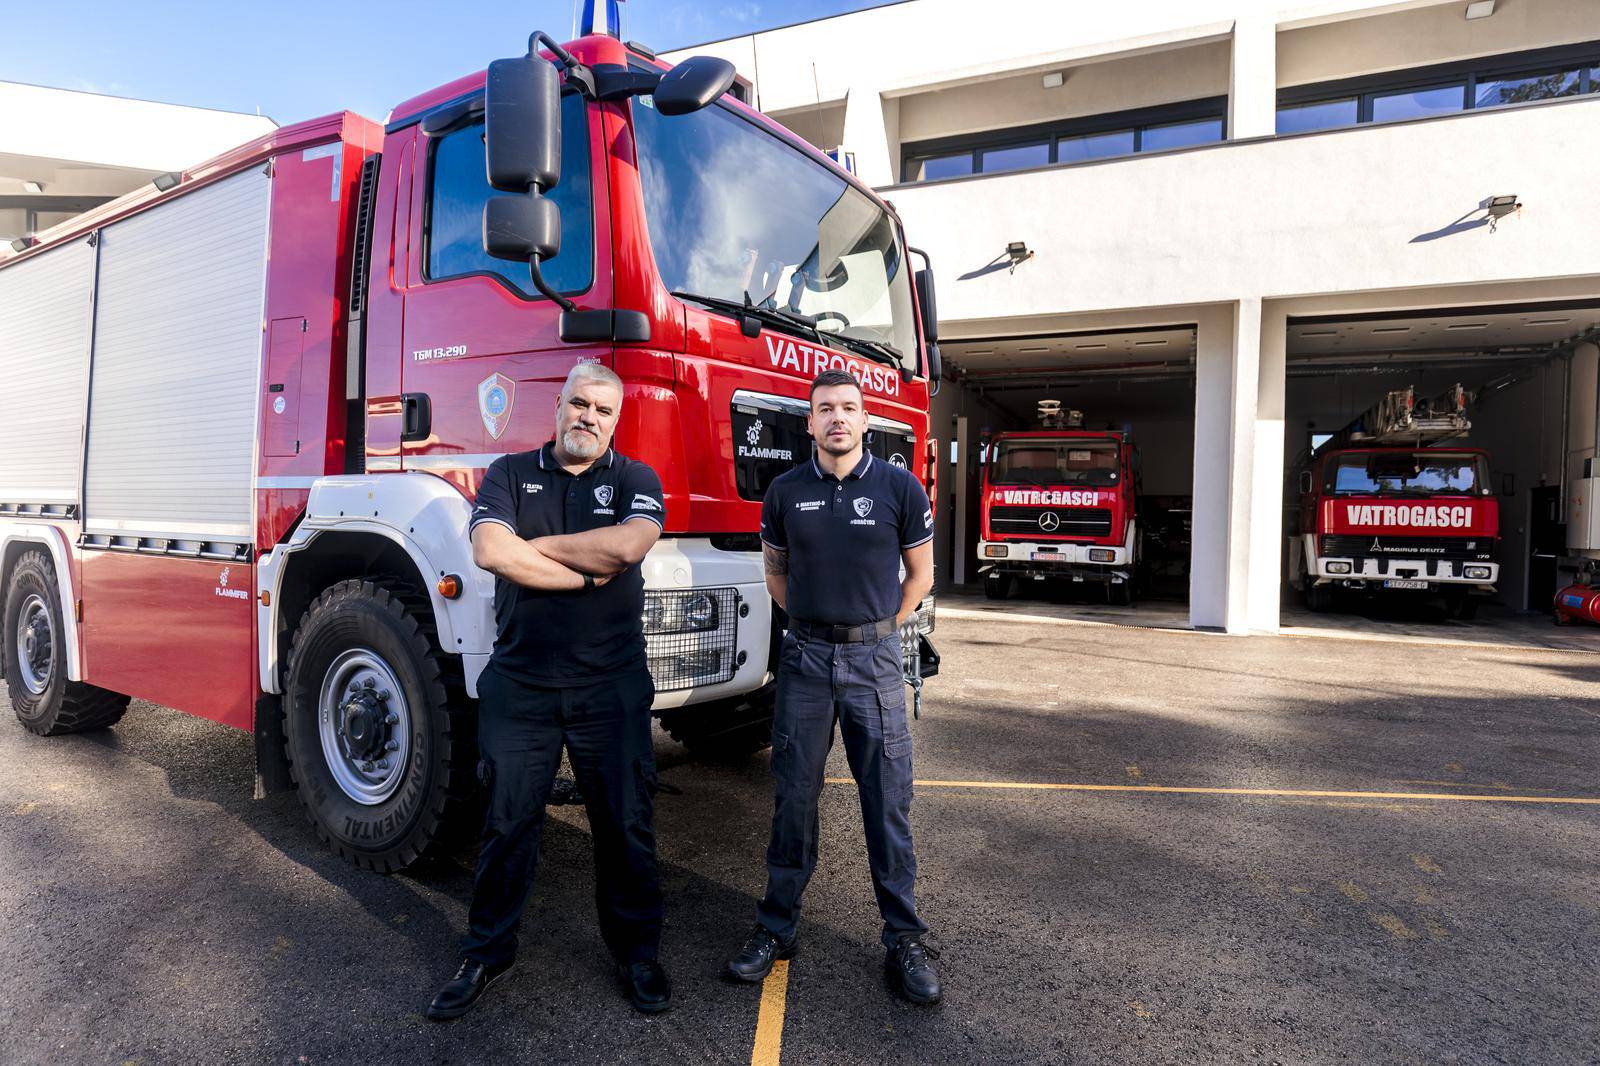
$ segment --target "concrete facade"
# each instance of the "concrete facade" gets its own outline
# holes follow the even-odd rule
[[[820,147],[853,151],[858,173],[894,203],[913,242],[929,251],[936,268],[946,353],[966,367],[965,341],[1182,326],[1193,330],[1193,515],[1190,614],[1193,625],[1237,632],[1276,630],[1283,586],[1286,467],[1316,397],[1286,387],[1297,358],[1291,325],[1298,318],[1580,301],[1600,307],[1600,214],[1594,207],[1600,91],[1434,116],[1278,135],[1277,113],[1287,89],[1600,41],[1600,5],[1590,0],[1499,0],[1491,17],[1467,20],[1461,2],[1365,3],[1345,0],[1291,9],[1266,0],[1170,0],[1104,7],[1037,0],[996,0],[980,8],[954,0],[910,1],[671,53],[723,55],[752,81],[758,104]],[[1019,127],[1226,97],[1224,140],[1191,147],[922,182],[902,167],[907,145],[953,143]],[[1571,439],[1517,468],[1552,485],[1595,453],[1594,348],[1578,341],[1600,318],[1585,310],[1574,315],[1564,361],[1584,386],[1540,391],[1524,380],[1494,398],[1498,419],[1565,421]],[[968,389],[947,382],[935,408],[935,433],[980,409]],[[1490,225],[1483,202],[1496,195],[1516,195],[1523,209]],[[1012,241],[1023,241],[1034,257],[1007,270],[994,267]],[[1517,342],[1534,356],[1555,343]]]

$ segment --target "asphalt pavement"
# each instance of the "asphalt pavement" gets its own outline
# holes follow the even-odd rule
[[[615,986],[595,929],[586,821],[579,808],[553,810],[518,967],[469,1017],[442,1027],[421,1017],[434,988],[451,974],[471,886],[469,851],[399,876],[357,872],[317,845],[293,795],[251,800],[252,746],[248,735],[141,702],[102,734],[42,740],[24,732],[0,705],[0,1063],[750,1063],[1600,1062],[1600,657],[1546,649],[1291,637],[1243,637],[985,616],[945,618],[935,638],[945,660],[914,726],[919,893],[948,992],[938,1008],[904,1006],[886,992],[856,800],[838,747],[823,798],[822,856],[802,921],[803,954],[763,989],[722,983],[717,970],[752,926],[771,802],[765,754],[733,768],[702,765],[659,736],[658,832],[669,908],[664,957],[676,984],[676,1009],[651,1019],[633,1013]]]

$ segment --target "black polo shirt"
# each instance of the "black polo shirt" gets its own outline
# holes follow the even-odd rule
[[[767,546],[788,552],[788,613],[797,620],[815,624],[856,625],[894,617],[901,605],[900,552],[930,541],[934,535],[932,510],[925,489],[908,470],[874,458],[869,451],[841,481],[824,472],[814,457],[779,476],[769,486],[762,505],[761,538]]]
[[[495,587],[497,635],[490,663],[509,677],[531,684],[562,687],[601,680],[604,676],[645,666],[643,626],[643,576],[636,564],[595,590],[551,591],[530,589],[497,577]],[[493,461],[479,487],[468,531],[487,521],[504,525],[523,539],[581,532],[638,519],[664,524],[660,478],[648,465],[609,450],[580,475],[569,474],[556,459],[549,442],[541,450],[505,455]]]

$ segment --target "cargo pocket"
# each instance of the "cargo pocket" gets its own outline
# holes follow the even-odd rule
[[[878,690],[877,697],[880,709],[884,756],[888,761],[909,763],[912,743],[906,716],[906,704],[903,686],[897,685],[892,688]]]
[[[772,735],[771,756],[771,766],[774,777],[781,781],[786,779],[786,775],[791,755],[791,741],[789,736],[775,728]]]

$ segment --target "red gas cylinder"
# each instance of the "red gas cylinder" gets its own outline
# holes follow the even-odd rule
[[[1600,624],[1600,587],[1578,584],[1574,584],[1563,589],[1556,594],[1554,602],[1557,624],[1568,624],[1579,621]]]

